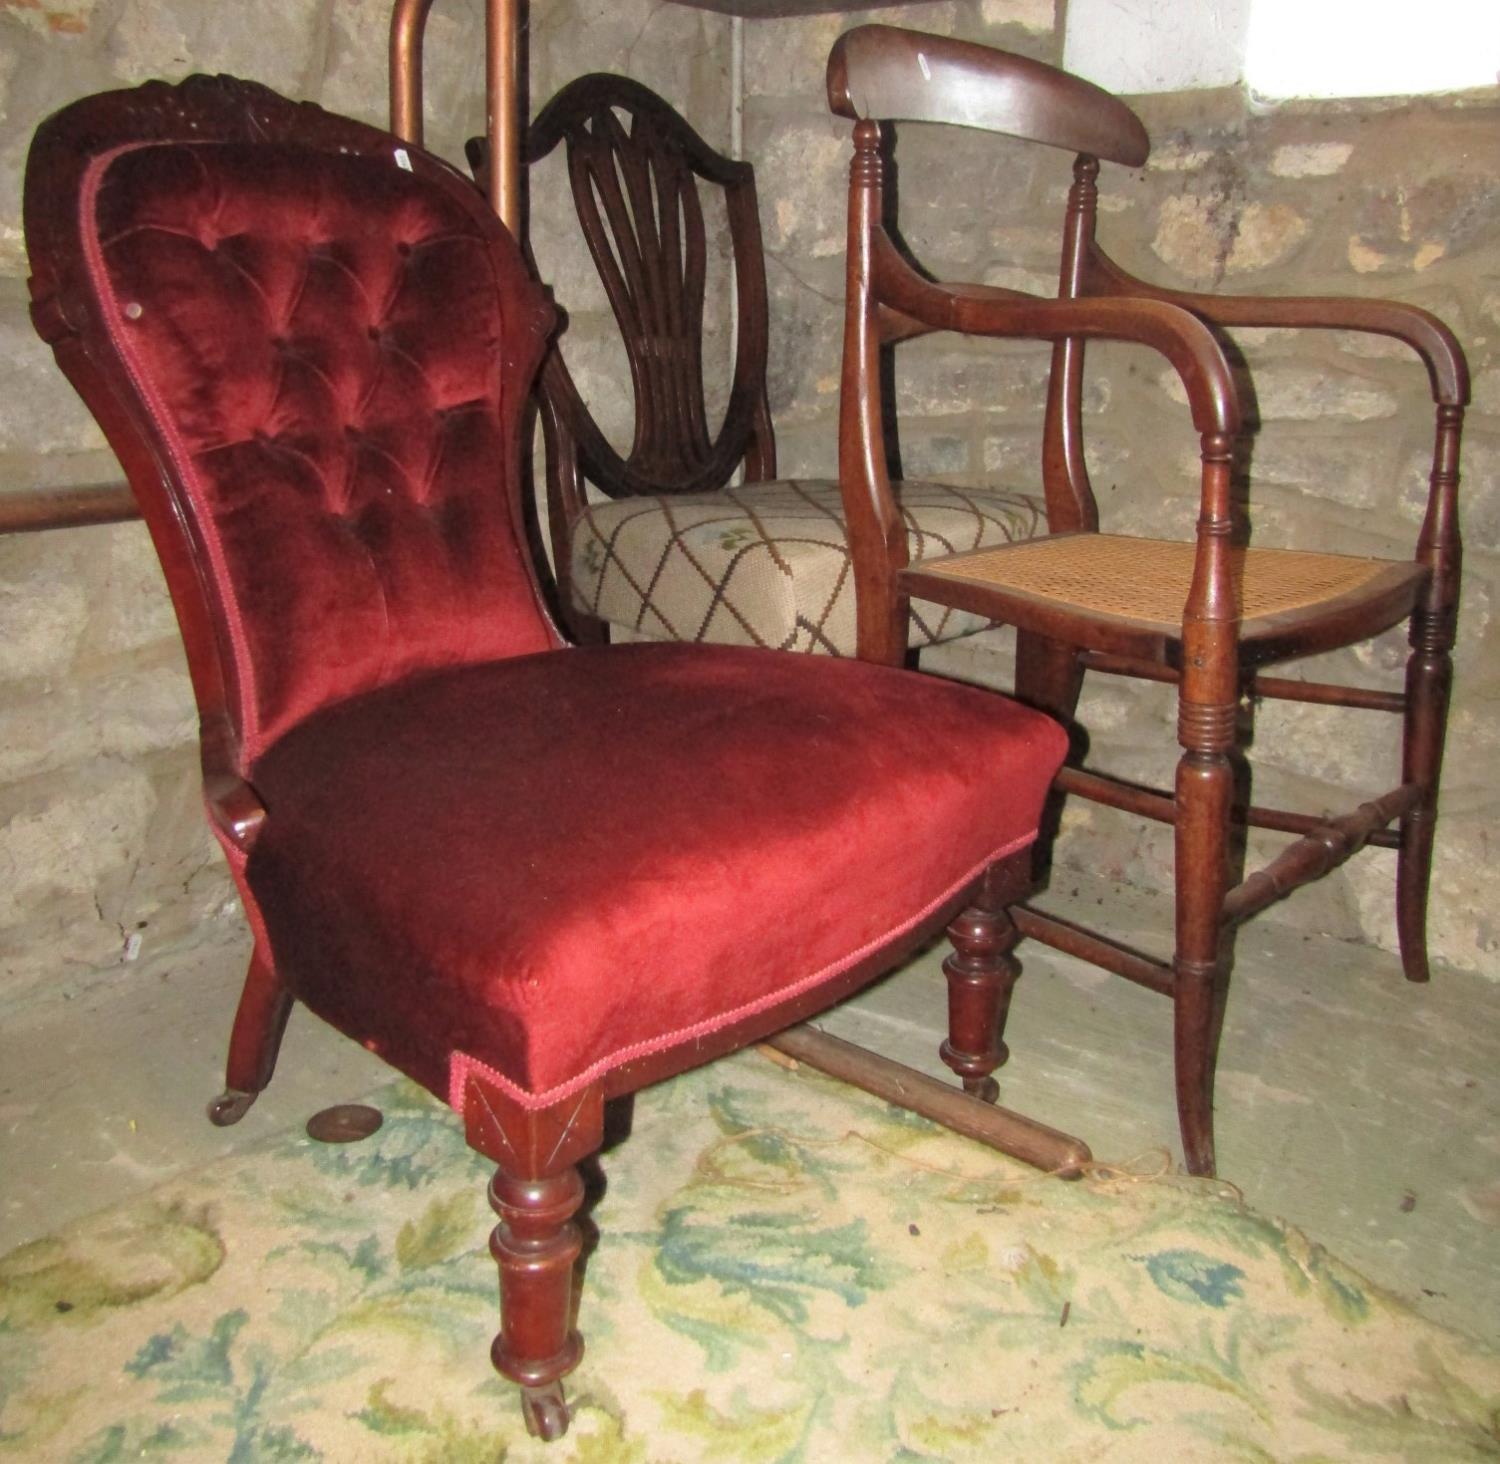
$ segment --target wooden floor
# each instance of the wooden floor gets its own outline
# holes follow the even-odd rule
[[[1439,970],[1428,988],[1408,987],[1394,958],[1362,947],[1320,940],[1261,921],[1242,934],[1220,1057],[1218,1116],[1220,1170],[1259,1211],[1284,1217],[1427,1315],[1500,1343],[1500,985],[1480,977]],[[238,1128],[217,1131],[201,1114],[219,1086],[222,1050],[247,951],[239,934],[153,963],[143,959],[117,982],[6,1025],[0,1045],[0,1252],[304,1119],[319,1106],[363,1098],[389,1079],[387,1068],[304,1012],[294,1015],[277,1080]],[[1179,1157],[1170,1072],[1171,1016],[1167,1000],[1028,943],[1008,1034],[1014,1056],[1002,1075],[1002,1103],[1085,1138],[1098,1159],[1128,1162],[1165,1147]],[[935,1074],[945,1003],[938,949],[825,1019],[826,1028]],[[1143,945],[1161,915],[1138,897],[1068,884],[1060,896],[1093,913],[1105,901],[1122,936],[1138,923]]]

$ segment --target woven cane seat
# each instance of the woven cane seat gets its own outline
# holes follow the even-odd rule
[[[710,494],[638,496],[589,505],[572,526],[571,583],[574,603],[591,615],[649,638],[734,644],[848,656],[855,654],[856,625],[854,585],[838,484],[828,480],[786,480],[737,486]],[[923,482],[894,485],[908,526],[912,560],[1027,540],[1045,529],[1043,502],[1014,492],[979,491]],[[910,644],[920,646],[951,640],[983,628],[989,619],[960,609],[917,602],[911,607]]]
[[[1092,533],[1054,536],[1001,548],[970,553],[914,567],[914,577],[1015,597],[1080,615],[1118,621],[1173,636],[1179,635],[1193,573],[1196,549],[1194,543]],[[1411,563],[1275,548],[1234,548],[1242,638],[1273,633],[1298,619],[1298,612],[1325,611],[1335,601],[1362,603],[1377,597],[1399,597],[1423,578],[1422,568]]]

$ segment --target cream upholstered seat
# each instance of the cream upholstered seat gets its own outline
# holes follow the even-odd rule
[[[747,484],[712,493],[632,497],[586,505],[572,528],[570,578],[574,605],[596,618],[649,638],[736,644],[852,656],[857,648],[854,585],[839,488],[832,480],[806,479]],[[982,492],[915,480],[897,486],[913,560],[1029,539],[1042,528],[1044,505],[1020,493]],[[910,619],[910,645],[921,648],[984,629],[987,619],[950,607],[917,601]]]

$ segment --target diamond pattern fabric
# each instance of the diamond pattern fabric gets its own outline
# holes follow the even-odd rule
[[[855,655],[855,591],[838,485],[832,480],[785,480],[748,484],[702,495],[655,495],[590,504],[572,527],[571,583],[575,604],[598,618],[651,639],[745,645],[846,656]],[[1044,502],[1020,493],[973,490],[913,480],[894,486],[906,519],[912,560],[1034,538],[1045,531]],[[965,611],[914,600],[909,643],[916,647],[951,640],[981,629],[988,623]]]

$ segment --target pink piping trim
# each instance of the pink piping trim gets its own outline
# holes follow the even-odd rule
[[[1028,846],[1037,838],[1035,830],[987,856],[913,916],[841,959],[796,982],[718,1016],[622,1048],[596,1062],[575,1077],[540,1094],[531,1093],[480,1060],[455,1049],[450,1055],[449,1106],[463,1115],[467,1080],[471,1073],[480,1075],[525,1109],[534,1110],[553,1105],[626,1062],[711,1033],[788,1000],[843,971],[919,923],[992,864]]]
[[[126,144],[95,157],[84,174],[81,198],[83,252],[90,279],[99,298],[105,330],[134,385],[147,406],[180,479],[185,483],[196,507],[206,502],[202,482],[161,396],[139,360],[133,342],[119,324],[122,313],[118,296],[106,268],[96,229],[96,198],[105,171],[120,155],[157,144],[147,141]],[[260,752],[258,719],[246,689],[247,639],[236,602],[219,597],[235,659],[235,679],[242,758],[249,765]],[[195,515],[218,585],[230,583],[221,543],[210,514]]]

